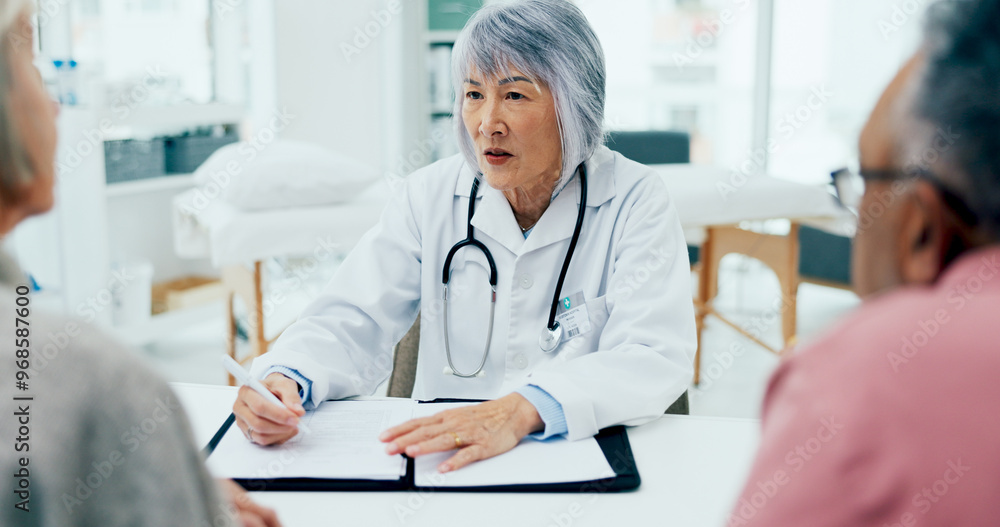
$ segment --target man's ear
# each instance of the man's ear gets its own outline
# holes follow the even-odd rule
[[[909,199],[904,203],[900,225],[899,252],[900,275],[905,284],[929,284],[935,282],[943,270],[945,258],[953,233],[946,219],[944,205],[937,191],[927,182],[917,181],[909,194]]]

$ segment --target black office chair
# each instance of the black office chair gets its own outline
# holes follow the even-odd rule
[[[690,138],[687,133],[675,131],[614,131],[607,134],[606,145],[611,149],[620,153],[631,160],[644,164],[663,164],[690,163]]]

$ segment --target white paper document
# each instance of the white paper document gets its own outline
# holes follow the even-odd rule
[[[302,421],[309,429],[309,433],[301,433],[285,445],[266,447],[251,443],[234,423],[207,460],[209,468],[217,477],[248,479],[299,478],[396,480],[406,473],[406,459],[399,455],[390,456],[385,453],[385,445],[378,440],[378,435],[386,429],[410,420],[415,402],[410,400],[390,401],[327,401],[315,410],[307,412]]]
[[[406,459],[399,455],[390,456],[385,453],[386,444],[379,441],[377,436],[383,431],[413,418],[429,416],[444,410],[469,404],[419,404],[412,399],[370,401],[328,401],[302,418],[309,430],[281,446],[265,447],[251,443],[236,425],[231,426],[208,459],[208,467],[216,477],[247,479],[305,478],[338,479],[397,480],[406,474]],[[560,437],[542,441],[525,438],[513,450],[493,458],[477,462],[451,473],[439,474],[436,467],[455,454],[455,450],[415,458],[415,485],[421,487],[449,487],[581,482],[614,477],[614,472],[594,438],[570,442]]]
[[[615,474],[594,437],[571,442],[561,437],[540,441],[525,437],[514,449],[495,457],[473,463],[456,471],[440,474],[436,468],[453,455],[455,451],[425,455],[415,459],[415,485],[419,487],[464,487],[575,482],[582,482],[614,477]],[[462,406],[464,404],[419,404],[414,412],[414,418],[428,416],[447,409]]]

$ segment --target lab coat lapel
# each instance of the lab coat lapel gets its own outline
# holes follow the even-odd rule
[[[582,195],[579,174],[575,174],[551,203],[525,242],[522,253],[526,253],[571,238],[579,212],[579,205]],[[615,196],[614,175],[614,154],[602,145],[587,162],[587,180],[588,190],[586,214],[594,214],[599,207]]]
[[[537,223],[526,240],[517,224],[509,203],[503,194],[482,181],[480,188],[480,197],[472,222],[474,228],[497,241],[517,256],[571,238],[578,214],[581,195],[578,175],[574,175],[553,201]],[[616,193],[614,181],[615,154],[606,147],[601,145],[587,162],[588,176],[588,213],[594,213],[597,208],[614,197]],[[463,165],[463,173],[459,179],[455,195],[469,196],[474,173]]]
[[[482,196],[477,206],[472,222],[473,227],[485,235],[494,239],[514,254],[520,254],[525,241],[524,237],[517,224],[509,203],[503,193],[489,186],[486,182],[482,180],[479,191]]]
[[[579,191],[579,182],[575,176],[549,205],[525,241],[522,253],[526,253],[569,238],[573,233],[578,213]]]

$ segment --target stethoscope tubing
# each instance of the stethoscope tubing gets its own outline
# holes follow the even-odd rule
[[[581,233],[586,208],[587,198],[587,191],[586,168],[584,162],[579,165],[579,172],[581,184],[581,194],[578,214],[574,230],[567,253],[562,266],[558,279],[550,309],[548,321],[546,326],[550,331],[554,331],[557,326],[555,319],[563,285],[576,247]]]
[[[444,309],[444,337],[446,357],[451,374],[463,378],[474,378],[482,372],[489,354],[494,324],[496,300],[497,276],[497,268],[492,254],[484,244],[475,238],[472,223],[480,181],[477,176],[474,180],[470,194],[467,223],[467,236],[451,248],[444,263],[442,274]],[[462,373],[455,368],[450,350],[449,327],[449,304],[448,289],[452,260],[460,249],[471,246],[480,250],[486,258],[490,269],[491,300],[489,325],[487,333],[485,349],[478,367],[470,374]],[[547,330],[555,335],[559,325],[555,320],[563,285],[581,233],[587,201],[587,185],[585,164],[581,163],[578,169],[580,175],[581,191],[579,210],[573,234],[557,280],[547,323]],[[546,352],[552,350],[543,348]]]

